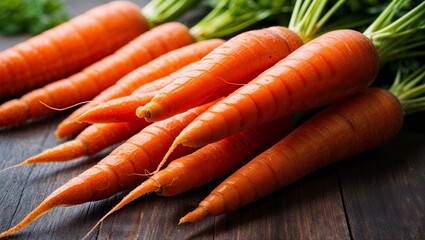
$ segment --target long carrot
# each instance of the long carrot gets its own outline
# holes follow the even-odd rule
[[[334,105],[328,108],[303,124],[272,147],[256,157],[233,174],[212,191],[210,195],[203,200],[196,209],[180,219],[180,223],[197,221],[209,216],[214,216],[235,210],[271,193],[326,165],[370,149],[395,136],[401,128],[403,120],[403,109],[395,96],[383,89],[370,89]]]
[[[191,108],[203,102],[206,98],[210,98],[215,96],[226,95],[233,91],[225,88],[232,84],[245,84],[254,78],[260,73],[272,66],[307,41],[341,5],[342,1],[338,1],[338,3],[317,23],[318,18],[312,18],[309,14],[320,17],[327,1],[307,1],[303,4],[298,0],[295,7],[304,9],[302,13],[296,14],[291,19],[295,23],[291,24],[291,28],[277,27],[272,27],[260,30],[254,30],[240,34],[231,39],[225,44],[211,52],[208,56],[201,60],[197,67],[187,73],[165,89],[149,103],[137,110],[138,117],[145,117],[147,121],[157,121],[168,117]],[[304,24],[309,30],[301,31],[296,23]],[[315,19],[310,22],[303,19]],[[314,8],[318,12],[312,12]],[[189,99],[185,96],[191,96]]]
[[[176,113],[188,109],[194,105],[191,104],[201,102],[210,97],[224,95],[229,92],[227,89],[230,85],[241,84],[252,79],[260,73],[280,60],[299,47],[302,43],[301,39],[295,33],[284,27],[280,27],[276,26],[258,30],[252,30],[235,36],[203,58],[192,70],[185,73],[172,84],[168,86],[148,104],[138,111],[138,116],[145,116],[147,121],[156,121],[170,116]],[[188,84],[191,88],[185,88]],[[178,91],[178,95],[173,93]]]
[[[292,114],[328,104],[353,94],[366,88],[375,78],[379,69],[379,60],[377,51],[371,41],[362,34],[353,30],[337,30],[325,34],[305,44],[271,68],[265,71],[256,78],[213,106],[207,111],[196,119],[177,137],[174,145],[199,146],[213,142],[238,131],[287,115]]]
[[[151,176],[151,177],[129,193],[93,227],[92,231],[106,218],[110,215],[141,196],[150,193],[154,192],[159,195],[166,196],[173,196],[187,191],[228,175],[235,171],[253,157],[272,145],[288,133],[292,126],[289,118],[285,119],[280,119],[270,123],[238,133],[220,141],[211,144],[201,148],[193,153],[179,158],[173,161],[164,169]]]
[[[118,147],[97,164],[71,180],[55,191],[50,195],[37,207],[15,226],[8,230],[0,234],[0,238],[12,235],[26,226],[48,211],[59,206],[74,205],[106,198],[121,191],[137,186],[142,180],[146,178],[146,173],[155,169],[156,165],[161,159],[163,155],[171,144],[176,135],[192,120],[203,111],[205,111],[211,104],[204,105],[163,121],[150,125]],[[173,158],[175,158],[185,155],[193,149],[187,148],[180,148]]]
[[[39,102],[42,102],[50,106],[60,108],[67,107],[79,102],[89,100],[124,76],[138,67],[145,64],[163,54],[189,44],[193,42],[186,26],[176,22],[170,22],[159,26],[141,35],[111,55],[93,64],[82,71],[62,80],[56,81],[26,94],[19,99],[10,100],[0,106],[0,126],[7,126],[19,124],[31,119],[39,118],[55,111]]]
[[[145,120],[136,116],[136,109],[150,101],[155,95],[159,93],[159,90],[174,81],[179,75],[193,67],[196,63],[196,61],[166,76],[149,83],[147,83],[134,90],[131,95],[110,100],[93,107],[89,109],[75,119],[76,122],[95,123],[125,122],[139,122],[141,121],[146,122]]]
[[[199,60],[212,50],[223,43],[224,41],[220,39],[212,39],[198,42],[171,51],[134,70],[120,79],[114,84],[101,92],[89,102],[76,110],[60,123],[55,133],[58,138],[64,138],[72,136],[84,129],[89,124],[77,122],[74,120],[89,109],[103,102],[113,99],[131,94],[132,91],[145,84],[172,73],[185,66],[191,63]]]
[[[62,78],[74,73],[91,64],[107,56],[131,40],[149,29],[148,22],[140,13],[139,7],[128,1],[115,1],[94,8],[58,26],[0,53],[0,99],[12,97],[45,84],[54,80]]]

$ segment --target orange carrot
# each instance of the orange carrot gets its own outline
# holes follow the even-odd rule
[[[188,146],[201,146],[218,140],[231,134],[274,119],[326,105],[365,89],[375,78],[379,69],[379,60],[377,51],[371,41],[361,33],[353,30],[337,30],[325,34],[305,44],[272,67],[265,71],[256,78],[217,103],[191,123],[177,138],[173,146],[181,144]]]
[[[149,29],[148,22],[140,13],[139,7],[128,1],[115,1],[94,8],[58,26],[0,53],[0,99],[8,98],[42,86],[47,83],[67,76],[79,71],[85,67],[109,55],[142,33]]]
[[[48,211],[56,207],[61,206],[74,205],[106,198],[114,194],[134,187],[141,183],[146,177],[146,173],[156,168],[156,164],[160,161],[163,155],[171,144],[173,140],[182,129],[199,114],[207,109],[211,104],[198,107],[169,119],[150,125],[118,147],[96,165],[71,180],[55,191],[50,195],[18,224],[10,229],[0,234],[0,238],[11,235],[22,229],[29,224]],[[172,157],[175,158],[188,154],[192,149],[183,147]]]
[[[84,129],[89,124],[74,122],[75,118],[100,103],[116,98],[128,95],[137,88],[144,84],[165,76],[191,63],[200,59],[213,49],[223,43],[224,41],[220,39],[211,39],[206,41],[197,42],[181,48],[176,49],[138,68],[125,76],[110,87],[106,89],[99,94],[89,103],[77,109],[59,125],[56,131],[56,136],[59,138],[63,138],[72,136]]]
[[[137,89],[129,96],[122,97],[105,102],[91,108],[75,119],[76,122],[97,123],[122,122],[146,122],[145,120],[136,116],[136,109],[150,101],[155,95],[159,93],[159,90],[173,81],[181,74],[194,66],[196,62],[188,65],[164,77],[143,85]]]
[[[149,102],[152,98],[160,92],[159,90],[155,91],[140,94],[136,94],[111,100],[96,106],[88,110],[77,118],[75,121],[81,125],[89,123],[91,124],[96,123],[128,122],[148,122],[144,119],[136,116],[136,109],[140,106],[142,106]]]
[[[50,114],[55,111],[39,103],[42,102],[53,107],[60,108],[67,107],[83,101],[89,100],[124,76],[138,67],[165,53],[177,48],[187,45],[193,42],[186,26],[176,22],[161,25],[141,35],[114,53],[86,68],[82,71],[64,79],[49,84],[43,87],[28,93],[19,99],[12,100],[5,103],[0,106],[0,126],[7,126],[19,124],[31,119],[38,118]]]
[[[272,145],[288,133],[291,128],[290,119],[280,119],[270,123],[238,133],[220,141],[211,144],[201,148],[193,153],[182,157],[173,161],[164,169],[151,176],[151,177],[129,193],[110,211],[98,222],[92,230],[106,218],[113,213],[137,198],[148,193],[154,192],[159,195],[166,196],[173,196],[206,184],[212,181],[226,176],[235,171],[254,156]]]
[[[198,61],[195,62],[191,63],[172,73],[164,77],[158,79],[152,82],[144,84],[132,92],[132,94],[137,94],[150,92],[155,91],[161,89],[166,86],[173,82],[178,77],[183,73],[194,67],[195,65]]]
[[[176,113],[181,112],[199,104],[208,98],[226,95],[231,92],[226,88],[232,85],[245,83],[286,56],[301,45],[302,41],[297,34],[286,28],[277,26],[258,30],[252,30],[235,36],[219,47],[215,49],[200,61],[192,70],[187,72],[174,82],[165,88],[163,93],[158,95],[148,104],[140,109],[137,114],[142,117],[146,117],[147,121],[155,121],[169,117]]]
[[[403,110],[399,101],[393,94],[383,89],[368,89],[368,90],[334,105],[321,112],[303,124],[276,144],[246,164],[225,180],[206,198],[199,204],[198,208],[181,218],[180,223],[197,221],[209,216],[214,216],[236,210],[283,187],[324,166],[335,162],[375,147],[396,135],[402,126],[403,118]]]
[[[39,154],[31,157],[19,164],[15,165],[10,168],[32,164],[51,162],[59,162],[72,160],[80,157],[93,155],[108,147],[125,139],[140,131],[150,123],[140,121],[136,123],[126,122],[103,124],[93,124],[80,133],[76,138],[72,140],[46,150]]]

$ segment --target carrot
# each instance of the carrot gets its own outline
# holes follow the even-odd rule
[[[196,209],[182,218],[179,223],[198,221],[208,216],[214,216],[235,210],[290,184],[308,174],[320,168],[368,150],[377,146],[397,135],[401,128],[406,114],[410,114],[425,110],[425,64],[407,76],[402,76],[400,67],[393,85],[389,90],[378,88],[370,88],[354,96],[335,103],[312,117],[270,148],[253,159],[226,179],[203,200]]]
[[[122,122],[146,122],[145,120],[136,116],[136,109],[150,101],[155,95],[159,93],[159,90],[174,81],[178,76],[192,67],[193,67],[196,62],[194,62],[166,76],[149,83],[144,84],[137,89],[133,91],[131,95],[110,100],[104,103],[102,103],[89,109],[75,119],[76,122],[97,123]]]
[[[311,38],[324,24],[329,18],[341,5],[343,1],[339,1],[319,20],[327,1],[304,1],[297,0],[295,6],[296,10],[291,18],[290,28],[278,27],[272,27],[260,30],[254,30],[240,34],[230,40],[225,44],[211,52],[208,56],[201,60],[198,67],[184,75],[178,80],[157,96],[149,103],[137,110],[137,116],[146,118],[147,121],[157,121],[168,117],[196,106],[201,103],[207,98],[226,95],[234,91],[225,88],[232,84],[244,84],[250,81],[260,73],[272,66]],[[303,27],[308,28],[304,31]]]
[[[179,158],[173,161],[164,169],[151,176],[151,177],[129,193],[110,211],[100,220],[86,236],[87,236],[107,217],[132,201],[145,194],[154,192],[159,195],[166,196],[173,196],[206,184],[212,181],[226,176],[235,171],[255,155],[269,147],[288,133],[291,127],[290,119],[280,119],[270,123],[238,133],[220,141],[211,144],[201,148],[193,153]]]
[[[116,98],[128,95],[140,86],[172,73],[189,64],[200,59],[213,49],[223,43],[224,41],[220,39],[212,39],[198,42],[179,48],[169,52],[136,69],[123,77],[117,82],[100,93],[88,103],[74,111],[73,113],[60,123],[55,133],[58,138],[65,138],[74,135],[84,129],[89,124],[76,122],[75,118],[79,116],[91,108],[103,102]]]
[[[49,82],[62,78],[79,71],[85,67],[109,55],[137,36],[149,29],[148,22],[140,13],[139,7],[128,1],[114,1],[94,8],[60,25],[0,53],[0,100],[15,96],[44,85]]]
[[[145,64],[155,58],[174,49],[187,45],[193,42],[187,28],[182,24],[175,22],[171,22],[159,26],[141,35],[114,53],[86,68],[82,71],[62,80],[56,81],[26,94],[19,99],[10,100],[0,106],[0,126],[8,126],[20,124],[28,120],[42,117],[52,113],[54,110],[43,105],[41,102],[53,107],[60,108],[66,107],[82,101],[89,100],[124,76],[138,67]]]
[[[150,123],[144,122],[139,122],[135,123],[129,122],[119,122],[121,123],[98,124],[93,124],[80,133],[75,139],[68,141],[46,150],[39,154],[31,157],[16,165],[3,169],[2,171],[8,169],[31,164],[35,164],[51,162],[60,162],[72,160],[80,157],[93,155],[137,133]]]
[[[145,117],[147,121],[157,121],[168,117],[174,114],[188,109],[195,104],[202,102],[206,99],[214,96],[219,97],[228,93],[227,87],[236,84],[240,84],[251,79],[286,56],[301,45],[302,41],[295,33],[284,27],[275,26],[258,30],[253,30],[237,35],[215,49],[200,61],[192,70],[185,73],[170,85],[166,87],[163,91],[152,99],[152,101],[137,111],[138,116]]]
[[[71,180],[55,191],[50,195],[37,207],[15,226],[8,230],[0,234],[0,238],[11,235],[22,229],[29,224],[48,211],[56,207],[61,206],[74,205],[106,198],[118,192],[137,186],[142,180],[146,178],[146,172],[152,171],[165,153],[178,132],[194,118],[212,104],[204,105],[158,123],[152,124],[145,128],[139,133],[133,136],[124,143],[115,149],[97,164]],[[180,148],[173,158],[175,158],[185,155],[193,149],[187,148]]]

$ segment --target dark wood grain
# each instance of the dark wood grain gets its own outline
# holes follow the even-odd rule
[[[100,226],[90,239],[425,239],[425,205],[424,201],[425,177],[425,139],[424,114],[408,118],[402,131],[396,138],[380,147],[332,166],[327,167],[263,199],[232,213],[191,224],[177,225],[179,218],[196,207],[197,203],[205,197],[216,185],[219,181],[174,197],[144,196],[111,216]],[[18,222],[56,188],[94,164],[109,152],[111,148],[95,156],[82,158],[66,163],[55,163],[21,167],[0,173],[0,232]],[[54,209],[10,239],[81,239],[96,222],[124,196],[125,192],[104,200],[70,207]],[[57,125],[69,112],[65,111],[51,117],[13,128],[0,130],[0,169],[16,164],[29,157],[60,143],[52,134]],[[109,0],[67,0],[67,8],[73,16]],[[11,38],[0,37],[0,49],[4,49],[27,38],[29,36],[19,36]],[[204,9],[191,12],[179,20],[190,25],[204,14]],[[143,6],[147,1],[133,1]]]
[[[383,145],[379,148],[352,159],[343,164],[340,171],[342,191],[344,197],[349,223],[354,239],[425,239],[425,153],[424,149],[425,143],[425,137],[424,132],[412,126],[420,119],[425,120],[425,114],[415,116],[415,120],[408,118],[402,132],[394,139]]]

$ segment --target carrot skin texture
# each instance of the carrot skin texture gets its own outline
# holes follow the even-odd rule
[[[375,147],[395,136],[399,131],[403,123],[403,110],[397,98],[391,93],[383,89],[371,88],[363,92],[330,106],[300,126],[287,136],[270,148],[256,157],[225,180],[206,198],[201,202],[196,210],[182,218],[180,222],[193,222],[208,216],[214,216],[233,211],[273,192],[324,166],[328,165]]]
[[[100,104],[91,108],[75,119],[76,122],[95,123],[125,122],[147,122],[143,119],[136,116],[136,109],[140,106],[142,106],[149,102],[157,93],[158,95],[160,89],[174,81],[178,76],[192,67],[196,63],[192,63],[166,76],[149,83],[143,85],[133,91],[131,95],[110,100]]]
[[[213,49],[222,44],[224,41],[220,39],[211,39],[191,44],[174,50],[167,53],[136,69],[123,77],[113,85],[105,89],[92,100],[92,102],[86,104],[76,110],[59,125],[56,131],[56,136],[59,138],[65,138],[74,135],[89,125],[85,123],[80,123],[75,121],[76,118],[91,108],[103,102],[120,97],[128,95],[133,91],[144,84],[148,83],[172,73],[189,64],[200,59]],[[167,41],[172,41],[172,37],[168,36],[170,39]],[[185,34],[189,34],[187,31]]]
[[[10,100],[0,106],[0,125],[2,127],[21,124],[28,120],[42,117],[53,113],[56,111],[51,109],[40,103],[41,101],[51,107],[62,108],[67,107],[83,101],[89,100],[113,84],[125,75],[142,65],[163,54],[172,50],[189,44],[193,41],[188,31],[187,27],[179,23],[171,22],[159,26],[141,35],[111,55],[89,66],[82,71],[67,78],[56,81],[26,94],[19,99]],[[177,38],[172,40],[169,38]]]
[[[144,117],[149,121],[157,121],[168,117],[196,106],[215,94],[219,97],[226,95],[232,91],[225,89],[231,85],[244,83],[254,78],[261,72],[270,67],[303,44],[298,35],[286,28],[282,27],[270,27],[263,29],[249,31],[235,36],[203,58],[192,70],[187,72],[172,84],[167,86],[167,90],[157,96],[148,104],[140,110],[139,117]]]
[[[145,31],[149,30],[148,22],[140,13],[140,8],[129,1],[115,1],[94,8],[56,27],[5,50],[0,53],[0,87],[0,100],[13,97],[79,71],[85,67],[109,55]]]
[[[137,186],[142,180],[146,179],[146,172],[155,170],[157,164],[161,161],[163,156],[170,146],[173,140],[182,129],[199,114],[207,109],[212,104],[206,104],[160,122],[150,125],[115,149],[106,157],[97,164],[71,180],[56,190],[50,195],[37,207],[30,213],[19,223],[10,229],[0,234],[0,239],[13,234],[20,230],[51,209],[60,206],[74,205],[102,199],[109,197],[118,192]],[[179,157],[187,154],[195,150],[194,148],[181,147],[175,152],[171,159],[175,159]]]
[[[369,39],[362,34],[353,30],[337,30],[323,35],[303,45],[272,67],[265,71],[249,83],[241,87],[225,98],[220,101],[196,119],[177,137],[176,142],[188,146],[201,146],[216,141],[234,133],[271,120],[326,105],[364,90],[375,78],[379,70],[379,58],[375,48]]]
[[[84,123],[91,123],[89,124],[98,123],[126,122],[146,122],[146,120],[142,118],[136,117],[136,109],[140,106],[142,106],[150,101],[159,91],[150,92],[141,94],[137,94],[110,100],[106,102],[96,106],[88,110],[77,118],[75,122]]]
[[[255,155],[269,147],[288,133],[291,129],[291,122],[289,118],[281,119],[241,132],[219,141],[203,147],[191,154],[182,157],[171,162],[167,167],[151,177],[150,179],[157,183],[160,189],[156,194],[164,196],[173,196],[205,184],[216,179],[227,176],[239,168]]]
[[[56,162],[73,160],[74,159],[85,156],[89,156],[97,153],[104,149],[129,137],[138,132],[148,125],[150,124],[146,122],[139,122],[135,123],[127,122],[119,122],[121,123],[99,124],[93,124],[80,133],[75,139],[61,144],[55,147],[48,149],[37,155],[29,158],[24,161],[22,165],[31,164],[35,164],[45,162]]]

